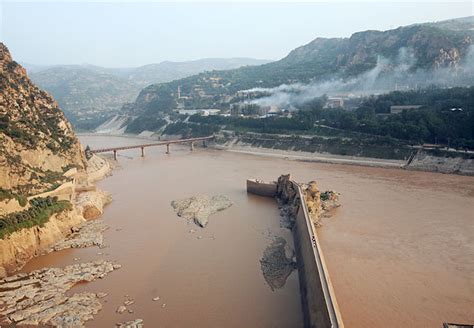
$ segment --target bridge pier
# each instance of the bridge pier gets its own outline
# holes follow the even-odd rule
[[[204,139],[202,144],[205,149],[207,147],[206,140],[205,141]]]
[[[113,150],[114,156],[114,160],[117,160],[117,150]]]
[[[193,151],[194,149],[194,142],[191,142],[190,145],[190,150]]]
[[[170,154],[170,144],[166,144],[167,148],[166,154]]]
[[[144,151],[144,147],[141,147],[141,156],[144,157],[145,155]]]

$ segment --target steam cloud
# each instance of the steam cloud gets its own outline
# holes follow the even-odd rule
[[[397,57],[391,60],[382,57],[378,58],[376,66],[372,69],[353,78],[345,79],[335,79],[307,84],[298,83],[289,85],[284,84],[274,88],[255,88],[244,91],[251,92],[258,92],[266,94],[266,96],[248,101],[250,103],[265,106],[274,105],[287,108],[301,104],[323,95],[334,95],[340,93],[351,93],[357,95],[379,94],[389,92],[397,89],[401,90],[414,89],[432,86],[447,87],[472,85],[474,80],[474,46],[471,46],[468,53],[459,67],[441,68],[430,70],[419,69],[415,71],[412,69],[416,63],[416,59],[412,50],[405,48],[400,48]]]

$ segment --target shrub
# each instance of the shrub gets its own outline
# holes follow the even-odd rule
[[[0,217],[0,239],[2,239],[6,236],[16,231],[18,231],[24,228],[29,228],[35,226],[43,226],[49,219],[53,215],[72,208],[71,202],[64,200],[58,201],[56,197],[47,197],[45,198],[36,198],[31,200],[30,203],[31,207],[29,209],[19,212],[11,213]]]

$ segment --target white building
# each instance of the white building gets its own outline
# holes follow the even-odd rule
[[[220,111],[220,109],[178,109],[177,112],[181,115],[185,115],[189,116],[197,114],[201,114],[204,116],[217,115]]]

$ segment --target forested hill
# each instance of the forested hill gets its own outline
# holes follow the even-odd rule
[[[149,114],[171,110],[176,107],[176,89],[180,86],[181,94],[193,99],[186,104],[191,106],[221,108],[222,104],[231,101],[227,96],[233,96],[237,91],[259,87],[275,87],[283,84],[304,83],[348,78],[369,72],[380,66],[380,70],[375,72],[380,78],[396,72],[403,82],[405,76],[421,72],[433,72],[445,69],[458,70],[472,57],[471,51],[474,38],[474,17],[435,23],[412,25],[386,31],[367,31],[355,33],[350,38],[318,38],[307,44],[292,51],[284,58],[278,61],[258,66],[222,71],[207,72],[169,83],[150,86],[142,90],[133,107],[138,112],[148,111]],[[421,77],[422,82],[426,82],[426,77]],[[378,65],[382,60],[384,65]]]

